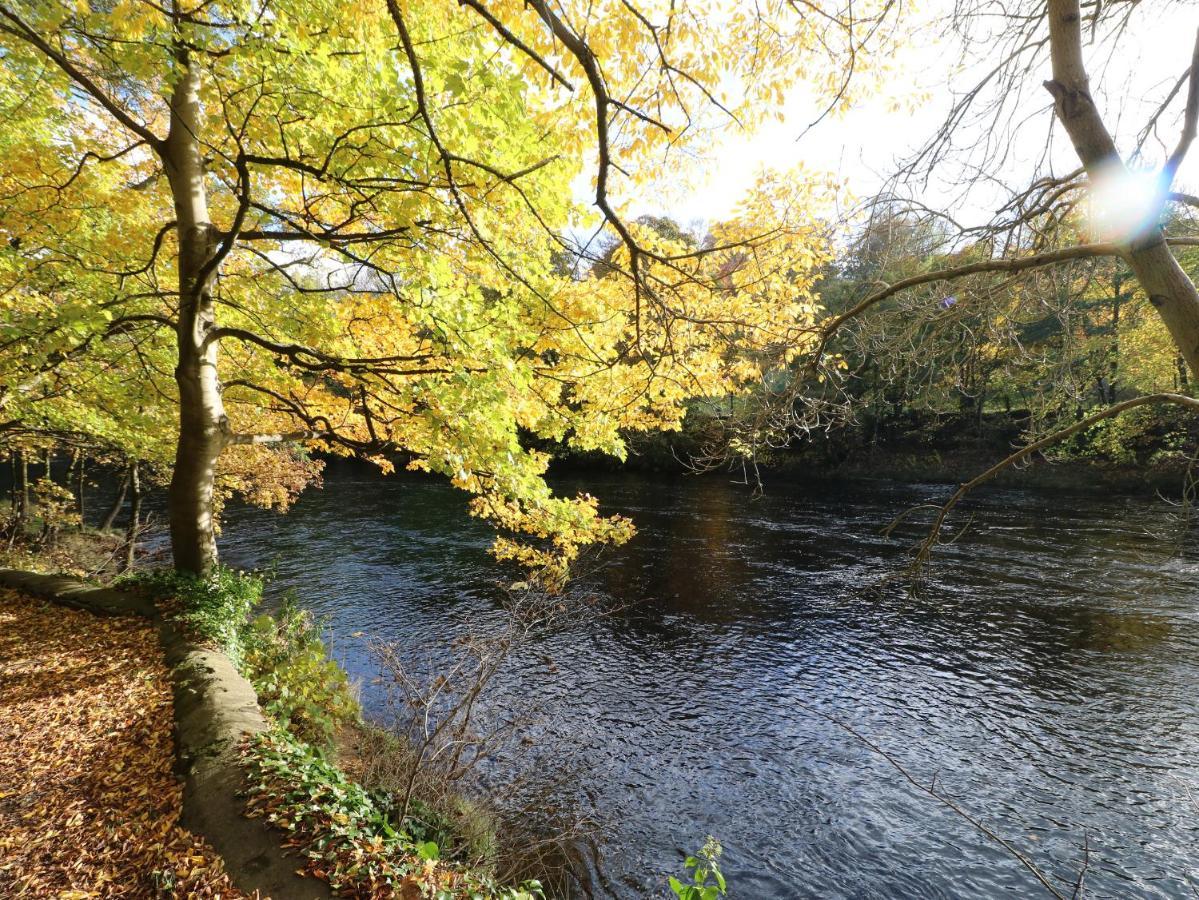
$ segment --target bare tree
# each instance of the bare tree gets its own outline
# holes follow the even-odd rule
[[[400,822],[421,818],[419,809],[452,815],[465,798],[484,797],[482,815],[490,818],[498,840],[494,859],[475,860],[494,867],[501,881],[509,882],[537,876],[559,897],[588,892],[588,870],[597,868],[599,823],[577,796],[588,775],[567,758],[556,755],[552,769],[507,763],[497,773],[493,760],[520,747],[523,734],[537,723],[538,709],[497,710],[489,697],[494,680],[554,630],[577,624],[581,616],[605,615],[612,611],[584,596],[564,597],[530,589],[509,592],[500,618],[489,626],[471,624],[459,635],[416,652],[409,646],[379,642],[370,645],[386,696],[387,717],[381,722],[392,737],[365,736],[374,747],[361,759],[363,782],[380,786],[392,793]]]

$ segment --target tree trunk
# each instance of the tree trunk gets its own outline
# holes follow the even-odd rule
[[[1133,250],[1128,257],[1130,264],[1154,307],[1165,324],[1192,373],[1199,373],[1199,291],[1175,258],[1160,234],[1155,234],[1156,242],[1149,246]]]
[[[18,508],[18,518],[22,521],[28,516],[30,504],[29,467],[27,454],[22,450],[19,455],[19,463],[17,469],[19,477],[17,490]]]
[[[126,554],[124,565],[126,571],[131,570],[134,566],[136,555],[136,543],[140,528],[140,514],[142,502],[142,495],[138,465],[136,460],[130,464],[128,475],[131,495],[131,508],[130,519],[127,527]]]
[[[1120,348],[1120,319],[1122,303],[1124,297],[1122,293],[1123,281],[1122,275],[1117,274],[1114,280],[1114,292],[1112,310],[1112,336],[1109,347],[1108,394],[1106,401],[1109,405],[1114,405],[1117,401],[1119,386]]]
[[[182,70],[170,100],[170,129],[161,151],[174,202],[179,245],[179,310],[177,332],[178,362],[175,374],[179,392],[180,426],[175,464],[168,497],[168,511],[174,563],[178,570],[201,574],[214,568],[218,560],[212,504],[216,464],[223,445],[225,416],[217,373],[217,341],[205,340],[215,326],[214,302],[210,290],[215,240],[207,206],[201,145],[198,139],[202,126],[199,67],[190,64],[186,50],[178,50]]]
[[[78,467],[76,472],[77,506],[79,517],[79,530],[84,531],[85,506],[84,491],[85,483],[86,461],[86,456],[80,451],[78,458]]]
[[[29,502],[28,473],[28,464],[26,455],[24,451],[19,450],[14,452],[11,461],[13,473],[11,496],[12,515],[8,535],[8,549],[12,549],[19,537],[23,537]]]
[[[127,467],[126,471],[122,475],[117,494],[113,502],[100,525],[101,531],[106,531],[112,528],[121,509],[124,504],[130,479],[130,468]]]
[[[1053,79],[1045,85],[1055,99],[1055,110],[1091,180],[1124,170],[1124,163],[1089,91],[1089,81],[1082,55],[1081,19],[1078,0],[1048,0],[1048,13]],[[1191,371],[1199,374],[1199,291],[1173,256],[1156,224],[1149,234],[1135,237],[1123,250],[1123,254],[1168,330]]]

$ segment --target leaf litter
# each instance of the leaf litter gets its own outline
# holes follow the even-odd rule
[[[173,773],[174,757],[172,692],[156,634],[149,622],[135,618],[104,618],[47,603],[0,588],[0,897],[81,900],[88,898],[197,898],[227,900],[247,897],[233,886],[218,855],[201,839],[179,825],[183,788]]]

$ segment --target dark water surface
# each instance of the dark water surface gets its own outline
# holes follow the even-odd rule
[[[547,767],[562,754],[583,761],[598,813],[610,828],[602,867],[616,897],[662,896],[663,879],[710,833],[722,840],[732,896],[739,898],[907,898],[1040,896],[1033,876],[968,824],[909,783],[879,755],[815,711],[824,711],[890,752],[921,784],[931,782],[1054,875],[1073,881],[1089,844],[1088,897],[1193,897],[1199,881],[1199,551],[1171,544],[1165,506],[1158,500],[1006,490],[989,492],[969,505],[979,516],[962,542],[941,552],[925,597],[914,600],[902,586],[864,591],[903,557],[903,542],[881,539],[879,528],[909,505],[945,493],[937,486],[882,483],[812,487],[773,484],[759,501],[719,479],[655,480],[624,475],[589,478],[585,486],[611,510],[632,514],[641,532],[631,545],[610,555],[588,585],[629,605],[624,611],[556,635],[515,661],[498,683],[493,705],[538,710],[537,741],[519,752]],[[432,480],[337,473],[284,517],[241,508],[228,510],[223,541],[226,562],[245,567],[275,565],[275,591],[294,587],[305,606],[329,619],[337,656],[365,682],[375,674],[364,639],[395,639],[419,652],[468,626],[495,619],[497,571],[485,553],[491,534],[465,515],[462,495]],[[380,701],[368,685],[367,707]]]

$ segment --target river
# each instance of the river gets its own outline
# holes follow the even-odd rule
[[[1089,846],[1088,897],[1192,897],[1199,884],[1199,545],[1179,542],[1169,506],[1155,498],[1001,489],[966,502],[976,519],[959,542],[941,550],[922,594],[880,579],[903,562],[905,541],[881,538],[879,528],[912,504],[946,494],[944,486],[891,483],[769,484],[761,499],[723,480],[605,475],[561,482],[596,494],[606,509],[632,515],[640,531],[629,546],[607,554],[581,585],[621,606],[551,635],[513,660],[494,685],[493,708],[535,709],[536,725],[516,753],[543,767],[568,758],[579,765],[606,833],[602,847],[606,893],[622,898],[661,896],[664,880],[709,833],[721,839],[731,896],[748,900],[788,898],[981,898],[1042,895],[1031,873],[956,813],[919,789],[861,738],[886,751],[921,785],[931,785],[1061,881],[1067,896]],[[496,618],[498,570],[486,554],[491,533],[466,515],[463,495],[434,480],[410,476],[383,478],[349,466],[331,472],[324,489],[307,493],[286,516],[236,506],[227,511],[221,546],[230,565],[275,568],[271,593],[293,589],[302,604],[327,620],[335,654],[363,684],[368,713],[381,704],[367,639],[395,640],[418,654]]]

